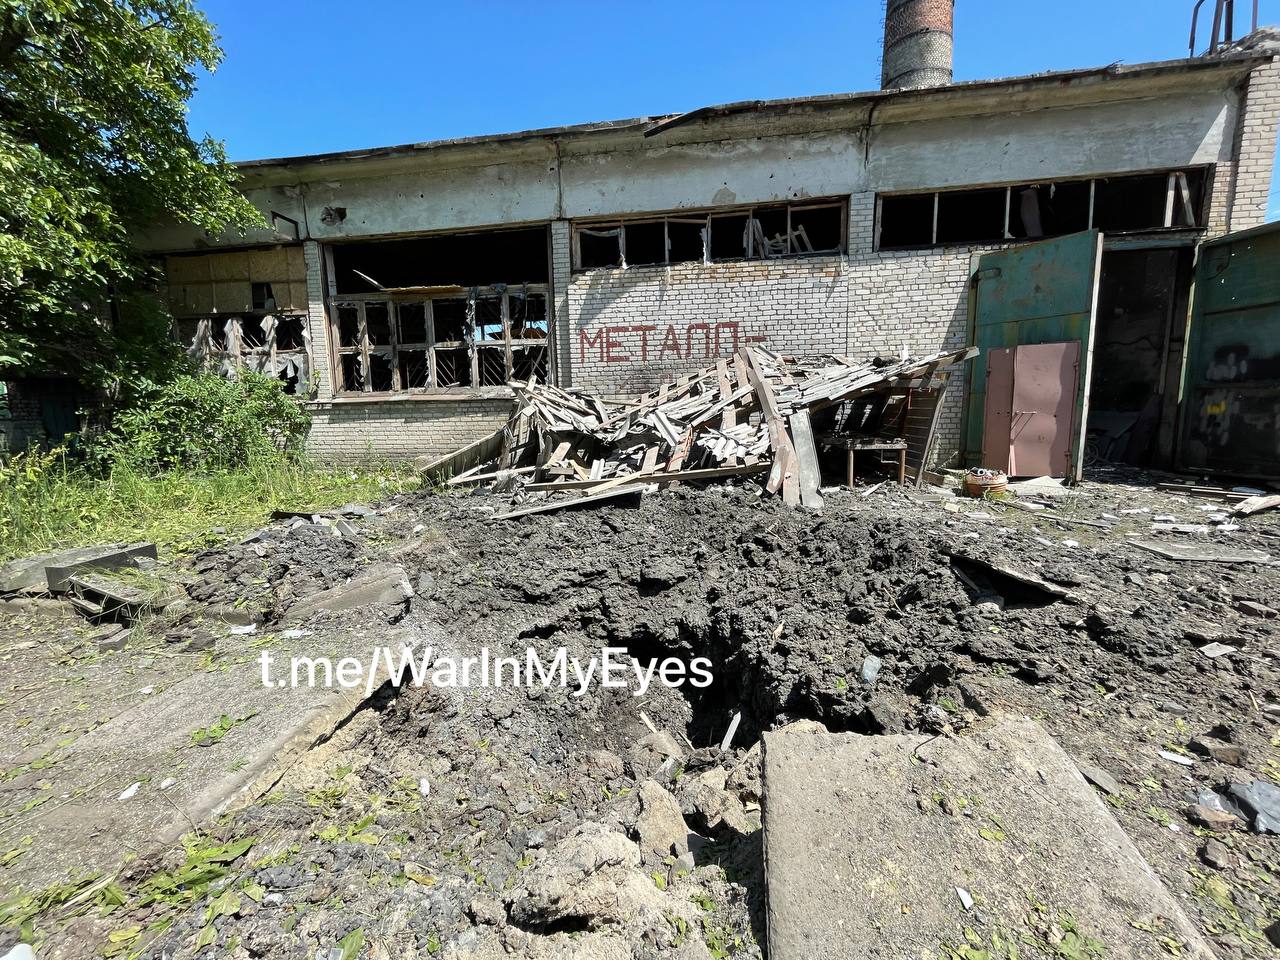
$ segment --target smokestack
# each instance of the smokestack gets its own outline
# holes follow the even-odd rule
[[[884,33],[884,47],[882,73],[882,89],[916,89],[947,85],[952,82],[954,0],[887,0]]]

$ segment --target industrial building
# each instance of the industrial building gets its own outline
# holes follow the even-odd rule
[[[246,237],[197,237],[182,226],[155,229],[141,241],[164,260],[179,337],[213,365],[275,371],[311,400],[311,452],[331,460],[439,455],[500,427],[513,409],[509,381],[535,378],[610,396],[637,394],[754,343],[784,354],[896,357],[979,345],[985,353],[951,380],[940,411],[934,465],[978,464],[1019,429],[1016,409],[988,401],[989,376],[1014,397],[1019,345],[1075,342],[1052,358],[1070,425],[1053,455],[1057,473],[1075,473],[1093,456],[1151,465],[1231,466],[1243,451],[1254,457],[1245,473],[1280,473],[1280,450],[1257,451],[1240,426],[1280,437],[1277,385],[1241,386],[1276,359],[1224,355],[1221,337],[1204,346],[1234,385],[1225,397],[1203,365],[1187,372],[1188,394],[1180,405],[1197,252],[1205,242],[1262,226],[1276,150],[1280,65],[1263,35],[1188,59],[952,84],[950,67],[952,0],[896,0],[886,16],[885,90],[716,105],[685,113],[480,137],[241,163],[244,190],[271,226]],[[1253,291],[1275,326],[1274,292]],[[1270,239],[1213,246],[1238,254]]]

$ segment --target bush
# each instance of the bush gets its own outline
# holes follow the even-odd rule
[[[212,373],[184,375],[162,385],[148,384],[128,408],[115,413],[110,431],[92,452],[98,459],[129,466],[134,469],[160,471],[184,468],[240,469],[262,459],[299,451],[311,420],[298,399],[285,393],[280,379],[246,372],[231,380]]]

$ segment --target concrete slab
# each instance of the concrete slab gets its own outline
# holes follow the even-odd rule
[[[66,577],[80,569],[106,569],[132,565],[137,558],[157,559],[155,544],[148,543],[118,544],[98,545],[44,553],[11,561],[0,568],[0,594],[9,593],[41,594],[66,590]]]
[[[287,641],[282,637],[228,638],[221,643],[222,655],[202,669],[200,656],[156,655],[156,649],[125,652],[125,659],[79,668],[64,662],[50,665],[44,685],[54,693],[66,686],[76,700],[112,701],[109,710],[80,734],[34,743],[16,755],[0,748],[9,816],[0,821],[0,851],[21,840],[22,855],[4,870],[0,890],[36,890],[82,870],[111,873],[128,857],[163,848],[210,819],[264,795],[312,746],[326,738],[365,701],[365,688],[282,685],[291,656],[342,658],[393,641],[385,627]],[[258,650],[271,650],[275,685],[264,685]],[[419,638],[401,629],[394,639],[412,645]],[[0,723],[0,745],[9,742],[11,732]],[[141,669],[149,659],[162,673]],[[132,692],[144,677],[151,681],[145,689]],[[82,680],[70,675],[56,675],[83,669]]]
[[[1168,955],[1165,937],[1183,943],[1179,957],[1212,960],[1214,954],[1066,754],[1035,722],[1024,718],[1000,718],[960,737],[834,735],[785,731],[766,734],[763,743],[764,839],[767,886],[768,955],[774,960],[987,956],[1150,957]]]

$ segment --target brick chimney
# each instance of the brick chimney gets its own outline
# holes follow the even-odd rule
[[[884,31],[884,48],[882,70],[882,89],[916,89],[947,85],[952,82],[954,0],[887,0]]]

